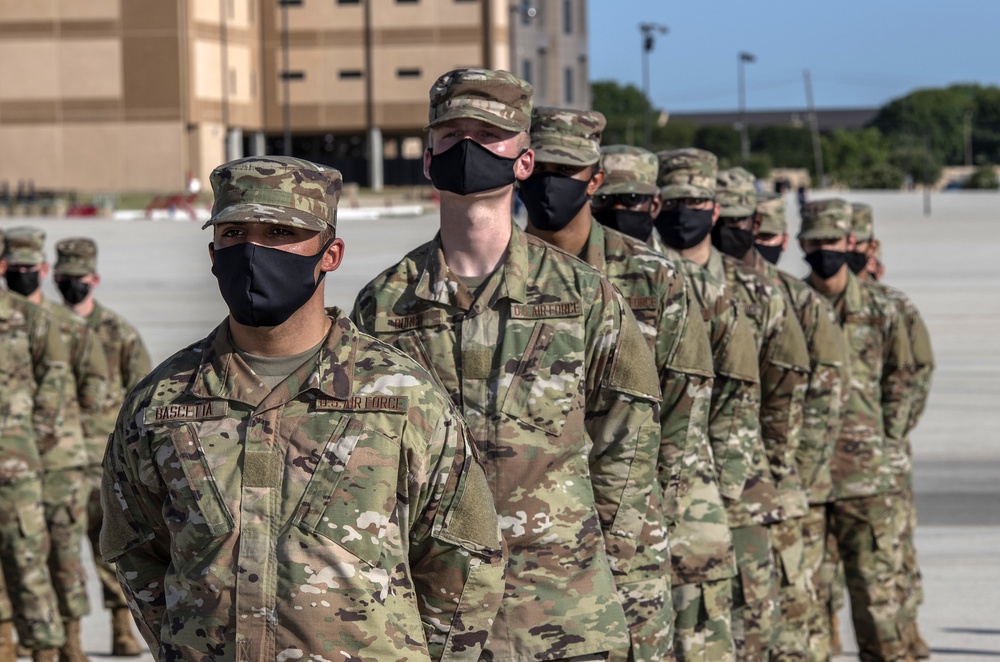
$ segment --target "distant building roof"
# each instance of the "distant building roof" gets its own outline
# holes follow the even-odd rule
[[[879,108],[833,108],[833,109],[816,109],[818,127],[821,132],[830,131],[837,128],[856,129],[865,127],[878,114]],[[789,110],[764,110],[747,112],[748,125],[757,127],[776,126],[795,126],[808,127],[808,111],[804,109],[793,109]],[[704,126],[730,126],[740,122],[740,113],[736,111],[673,113],[669,116],[671,120],[685,121]]]

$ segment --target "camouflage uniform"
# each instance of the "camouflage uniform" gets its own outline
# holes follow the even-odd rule
[[[802,533],[803,519],[808,512],[808,504],[796,461],[802,424],[803,406],[809,375],[809,357],[802,330],[778,279],[766,273],[764,260],[751,250],[748,263],[714,251],[705,267],[718,278],[724,278],[739,306],[753,325],[761,372],[761,423],[763,444],[780,503],[779,518],[768,527],[776,565],[774,580],[780,609],[774,612],[766,601],[757,608],[748,603],[746,659],[758,659],[770,649],[775,660],[806,660],[808,645],[807,605],[814,599],[804,569]],[[742,167],[719,171],[716,193],[720,208],[719,224],[731,219],[747,218],[755,215],[756,199],[753,176]],[[765,586],[768,578],[760,576],[759,581]]]
[[[758,356],[752,325],[743,311],[738,309],[733,293],[722,273],[682,257],[678,252],[664,246],[666,252],[686,274],[709,324],[716,370],[716,386],[713,392],[713,410],[710,428],[720,485],[725,501],[728,524],[731,529],[738,571],[732,590],[732,630],[736,655],[742,659],[766,654],[770,641],[764,633],[776,605],[775,562],[766,525],[778,520],[781,512],[781,503],[761,440],[761,389]],[[717,163],[715,156],[702,150],[684,149],[658,153],[660,193],[665,200],[681,198],[715,198]],[[713,248],[711,260],[722,260]]]
[[[922,416],[929,393],[934,365],[934,358],[928,330],[917,308],[905,294],[889,286],[871,279],[864,269],[858,276],[896,304],[910,340],[914,364],[914,373],[910,389],[911,398],[910,409],[902,445],[888,460],[895,471],[898,494],[893,495],[893,506],[898,538],[902,546],[902,571],[899,575],[897,593],[900,610],[900,626],[905,640],[917,637],[916,624],[918,607],[923,601],[922,580],[914,542],[916,515],[912,476],[912,448],[909,436]],[[852,203],[852,228],[858,243],[874,240],[872,210],[870,206]]]
[[[0,470],[0,560],[19,640],[25,646],[36,649],[60,647],[66,640],[46,560],[49,556],[50,542],[45,526],[42,498],[42,462],[38,446],[52,444],[57,437],[56,422],[60,419],[66,381],[71,379],[67,351],[53,322],[41,309],[0,288],[0,454],[4,458]],[[3,615],[3,623],[8,623],[12,615]],[[4,625],[5,636],[9,637],[9,625]],[[2,645],[12,647],[9,640]]]
[[[82,543],[87,527],[87,504],[90,489],[85,478],[87,459],[83,427],[85,418],[99,409],[105,398],[108,375],[107,361],[99,340],[73,312],[56,302],[43,298],[40,306],[51,318],[69,352],[72,380],[67,380],[63,414],[58,423],[58,439],[54,445],[41,447],[43,466],[43,501],[51,545],[48,561],[49,569],[59,602],[60,613],[65,621],[77,621],[90,612],[82,554]],[[6,259],[10,265],[39,265],[46,262],[44,251],[45,232],[37,228],[23,226],[8,229]],[[79,623],[72,623],[69,639],[78,641]]]
[[[114,562],[139,627],[158,659],[272,660],[307,659],[477,660],[502,594],[505,555],[494,508],[473,444],[453,407],[424,371],[398,352],[360,333],[341,311],[331,309],[329,332],[314,354],[271,389],[232,344],[228,318],[206,338],[174,355],[138,384],[127,397],[107,451],[102,496],[105,518],[100,541],[106,559]],[[217,196],[212,222],[263,222],[310,228],[334,227],[341,173],[294,158],[259,156],[218,167],[211,178]]]
[[[659,386],[649,349],[622,296],[596,270],[513,226],[503,261],[473,293],[447,266],[439,236],[411,252],[368,284],[359,295],[352,315],[360,327],[401,348],[434,374],[464,415],[482,453],[510,555],[506,592],[483,659],[512,661],[590,656],[628,648],[629,632],[612,575],[628,576],[656,480]],[[526,132],[531,86],[505,72],[459,70],[443,75],[431,89],[431,126],[466,116]]]
[[[670,262],[641,243],[614,230],[606,230],[592,218],[588,241],[579,257],[603,274],[625,298],[654,357],[663,398],[660,403],[660,441],[657,470],[661,489],[653,492],[640,540],[629,574],[616,582],[631,634],[631,650],[613,653],[612,660],[623,662],[666,662],[673,659],[674,619],[670,575],[670,551],[668,547],[668,522],[676,512],[676,498],[680,467],[678,461],[690,441],[706,438],[712,374],[708,337],[699,311],[692,315],[685,281]],[[535,108],[532,113],[531,142],[536,164],[593,165],[600,159],[600,134],[605,120],[599,113],[555,108]]]
[[[862,660],[903,660],[908,657],[897,627],[898,605],[895,593],[895,576],[901,564],[891,514],[891,494],[897,489],[889,459],[904,439],[909,413],[907,390],[912,374],[912,356],[907,333],[894,303],[847,271],[846,289],[832,302],[849,350],[851,385],[842,417],[843,422],[831,464],[836,501],[831,508],[831,529],[837,540],[851,600],[852,616]],[[851,208],[845,201],[835,199],[810,202],[803,206],[800,239],[839,238],[850,234]]]
[[[713,402],[711,387],[701,407],[692,402],[686,444],[661,445],[661,466],[673,466],[665,504],[668,509],[669,534],[675,610],[675,653],[678,659],[733,659],[730,613],[732,598],[732,578],[736,572],[731,536],[713,461],[712,442],[719,450],[720,458],[725,458],[726,434],[720,434],[719,422],[733,412],[716,412],[714,434],[710,442],[708,431],[709,417]],[[677,271],[685,281],[690,311],[684,334],[670,350],[668,333],[658,332],[654,351],[661,366],[661,356],[674,357],[667,365],[678,373],[677,378],[688,379],[689,394],[695,395],[696,375],[714,375],[711,339],[705,348],[688,334],[688,326],[703,325],[702,301],[688,284],[690,276]],[[648,194],[657,192],[658,161],[653,153],[630,146],[616,145],[602,148],[602,167],[606,175],[605,184],[597,193],[631,193]],[[717,324],[714,337],[724,372],[716,381],[720,383],[715,404],[727,399],[731,408],[747,386],[744,378],[734,378],[728,346],[731,318],[725,317],[722,324]],[[739,452],[730,452],[726,467],[731,484],[742,481]],[[666,420],[670,415],[668,402],[676,387],[661,379],[665,402],[660,415]],[[608,276],[625,292],[629,282],[618,283],[617,273],[621,268],[609,262]],[[653,260],[642,260],[648,266],[622,273],[645,273],[653,267]],[[677,431],[663,430],[663,439],[678,439]],[[632,305],[633,310],[642,323],[644,313],[639,305]],[[640,324],[648,338],[655,325]],[[681,264],[665,260],[672,272]],[[620,237],[619,233],[606,230],[606,237]],[[703,416],[705,428],[696,423]]]
[[[830,652],[829,618],[825,606],[829,599],[829,588],[822,585],[821,580],[827,533],[827,506],[834,498],[830,461],[840,429],[841,413],[849,378],[847,371],[847,349],[832,309],[827,301],[797,278],[777,268],[755,255],[753,265],[780,283],[804,333],[810,361],[810,373],[803,409],[803,421],[796,461],[809,505],[809,511],[802,521],[803,557],[806,586],[811,588],[810,599],[805,606],[805,630],[808,634],[808,659],[819,662],[828,659]],[[759,234],[784,235],[787,231],[783,198],[758,200],[757,211],[760,217]],[[789,615],[783,614],[783,621],[788,623]]]
[[[96,411],[84,413],[83,425],[87,452],[86,480],[90,488],[90,495],[87,506],[87,531],[102,587],[104,606],[110,609],[128,609],[117,579],[114,566],[103,561],[99,546],[99,535],[103,519],[100,501],[100,487],[103,470],[101,465],[109,436],[113,431],[116,418],[126,395],[151,369],[150,356],[136,329],[121,317],[95,301],[93,310],[85,320],[88,328],[97,336],[107,358],[108,374],[108,386],[104,401]],[[57,261],[53,269],[56,276],[81,277],[96,273],[97,246],[90,238],[69,238],[56,243]]]

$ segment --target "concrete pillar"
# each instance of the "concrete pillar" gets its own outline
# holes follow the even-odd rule
[[[264,131],[257,131],[252,134],[252,139],[251,148],[253,156],[261,156],[266,154],[266,143]]]
[[[226,162],[244,157],[243,156],[243,133],[241,128],[232,128],[227,131],[226,140]]]
[[[384,155],[382,133],[378,127],[373,127],[369,133],[369,182],[372,190],[377,192],[382,190],[384,185],[384,168],[383,159]]]

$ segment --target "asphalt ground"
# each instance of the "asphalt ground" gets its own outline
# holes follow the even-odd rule
[[[937,659],[952,661],[1000,659],[1000,247],[1000,193],[947,192],[931,196],[931,216],[924,216],[921,193],[841,193],[847,200],[868,202],[874,207],[876,235],[882,240],[887,271],[886,282],[906,292],[922,311],[931,333],[937,361],[933,390],[923,421],[913,435],[914,479],[919,519],[917,545],[924,577],[926,601],[920,612],[920,626]],[[130,319],[142,332],[156,363],[209,332],[227,313],[210,270],[207,247],[212,235],[191,221],[121,222],[87,219],[2,219],[0,228],[29,223],[46,229],[52,257],[56,240],[71,236],[92,236],[100,245],[99,268],[103,281],[96,294],[101,302]],[[343,266],[326,278],[327,303],[349,310],[360,287],[415,246],[433,237],[437,227],[436,215],[413,218],[342,222],[338,232],[348,246]],[[99,585],[92,573],[90,587],[95,612],[84,621],[85,646],[96,660],[110,649],[110,621],[100,607]],[[794,239],[779,266],[799,275],[807,269]],[[841,615],[846,660],[857,659],[847,613]],[[794,201],[790,198],[789,225],[793,236],[799,224]],[[45,284],[47,295],[59,297],[51,283]]]

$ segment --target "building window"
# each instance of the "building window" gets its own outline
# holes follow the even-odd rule
[[[531,19],[531,0],[521,0],[517,13],[520,15],[521,25],[526,26],[530,25]]]
[[[360,0],[337,0],[337,3],[341,5],[356,5],[360,4]]]
[[[363,75],[361,70],[339,70],[339,78],[343,80],[361,79]]]
[[[284,71],[286,72],[281,72],[280,76],[281,80],[294,81],[300,81],[305,79],[305,73],[302,71]]]
[[[564,70],[564,94],[566,103],[574,103],[574,73],[572,67],[566,67]]]
[[[524,59],[522,62],[522,78],[531,84],[533,79],[532,62],[530,59]]]
[[[396,0],[397,4],[416,4],[420,1],[418,0]]]
[[[573,30],[573,23],[572,0],[563,0],[563,30],[564,34],[572,34]]]
[[[397,69],[397,78],[417,78],[421,77],[421,69],[414,68],[412,69]]]

